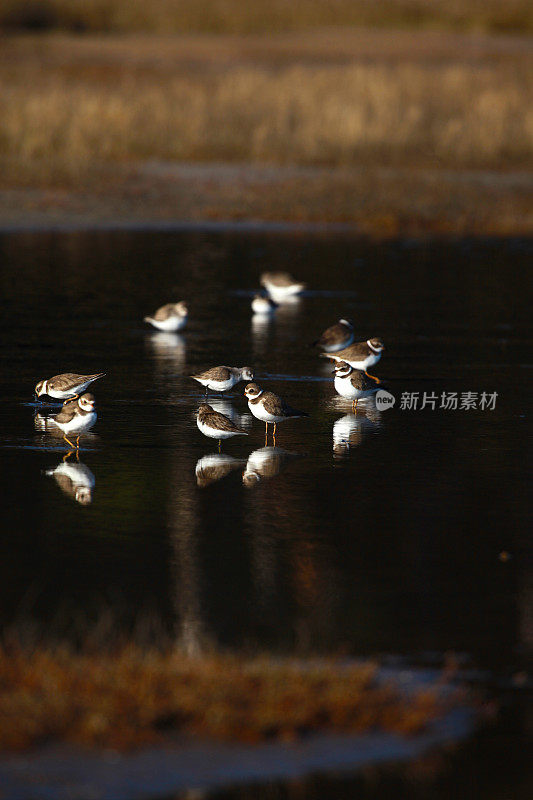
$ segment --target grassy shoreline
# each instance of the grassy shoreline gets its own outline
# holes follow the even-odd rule
[[[328,660],[314,661],[213,655],[190,659],[175,652],[144,651],[132,645],[110,652],[75,652],[65,647],[28,649],[12,646],[0,649],[0,751],[23,750],[48,742],[59,741],[97,747],[111,747],[122,750],[160,741],[170,734],[253,743],[265,741],[293,741],[314,732],[360,733],[368,731],[387,731],[409,736],[419,733],[453,707],[458,700],[444,691],[442,681],[408,693],[396,682],[379,680],[377,665],[371,662],[350,664]]]

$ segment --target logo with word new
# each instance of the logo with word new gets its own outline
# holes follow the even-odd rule
[[[376,408],[381,411],[391,409],[394,405],[396,401],[395,397],[387,391],[381,389],[376,393],[375,400]]]

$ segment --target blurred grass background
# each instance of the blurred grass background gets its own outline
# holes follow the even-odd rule
[[[434,171],[527,172],[533,168],[533,5],[525,0],[276,0],[248,3],[241,0],[152,0],[0,0],[0,171],[3,187],[82,187],[99,183],[102,190],[142,163],[222,162],[335,169],[397,169],[396,206],[407,170],[431,170],[431,193],[443,195],[432,204],[440,218],[464,203],[465,189],[457,186],[455,200],[449,203]],[[514,218],[517,190],[500,182],[497,214],[494,205],[494,178],[484,188],[478,180],[475,194],[493,205],[492,218]],[[291,176],[282,190],[288,198],[294,189],[287,215],[306,215],[310,202],[306,175]],[[344,198],[335,217],[350,218],[357,198],[351,195],[347,180],[336,173],[337,188]],[[251,187],[236,186],[233,175],[225,197],[253,197]],[[391,196],[391,177],[386,175],[378,216],[388,214],[387,197]],[[327,195],[322,172],[312,214],[315,219]],[[372,202],[375,177],[365,179],[366,206]],[[278,175],[272,198],[275,208],[280,194]],[[266,214],[260,190],[253,202]],[[260,213],[243,203],[239,214]],[[426,179],[418,192],[427,198]],[[211,209],[219,217],[224,209]]]
[[[312,27],[335,26],[395,26],[415,28],[434,26],[455,30],[500,31],[528,31],[533,29],[533,6],[528,0],[252,0],[248,3],[241,0],[115,0],[2,0],[0,4],[0,26],[13,29],[56,29],[89,32],[128,32],[137,31],[167,33],[258,33],[302,30]]]

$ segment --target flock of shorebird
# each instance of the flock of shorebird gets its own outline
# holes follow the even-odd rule
[[[350,320],[343,318],[322,333],[313,345],[322,350],[321,356],[335,361],[335,389],[339,395],[352,401],[352,409],[355,414],[358,400],[371,396],[378,389],[379,379],[367,373],[380,359],[385,346],[378,337],[354,344],[354,326]],[[34,389],[37,398],[44,396],[64,401],[60,413],[51,418],[53,424],[59,429],[70,446],[78,448],[80,435],[94,426],[97,418],[94,396],[84,390],[106,373],[87,375],[64,373],[39,382]],[[244,390],[250,412],[256,418],[265,423],[265,437],[268,438],[268,425],[273,423],[273,440],[275,445],[276,425],[291,419],[308,416],[306,412],[292,408],[285,400],[272,392],[263,389],[253,382],[254,374],[250,367],[216,366],[190,377],[205,387],[206,401],[209,392],[225,393],[241,381],[249,381]],[[297,281],[286,272],[268,272],[260,276],[266,295],[256,294],[252,301],[252,311],[258,315],[275,315],[277,305],[293,298],[304,290],[305,284]],[[221,441],[237,435],[248,435],[248,432],[204,401],[197,411],[197,425],[202,434],[218,440],[220,450]],[[175,332],[184,328],[189,317],[186,302],[165,304],[144,321],[161,331]],[[75,445],[68,436],[76,439]]]

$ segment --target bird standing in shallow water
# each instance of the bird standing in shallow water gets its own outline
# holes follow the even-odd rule
[[[266,272],[261,275],[260,280],[261,285],[264,286],[269,294],[275,302],[281,302],[296,295],[301,293],[304,289],[306,284],[302,282],[297,282],[288,272]]]
[[[248,400],[248,405],[251,412],[257,419],[265,422],[265,442],[268,435],[268,423],[274,423],[273,436],[275,442],[276,428],[277,423],[285,421],[289,419],[309,416],[306,412],[300,411],[291,407],[281,398],[277,395],[269,391],[265,391],[256,384],[252,383],[245,387],[244,393]]]
[[[246,366],[241,368],[223,366],[219,366],[208,369],[200,374],[189,376],[205,387],[207,396],[208,389],[220,393],[222,393],[229,390],[241,380],[253,380],[254,374],[252,369]]]
[[[95,397],[90,393],[85,393],[75,401],[67,401],[63,406],[59,414],[52,418],[53,423],[63,431],[64,438],[72,448],[79,448],[79,440],[81,433],[88,430],[93,427],[96,422],[97,416],[95,409]],[[75,445],[68,439],[67,434],[77,434],[77,439]]]
[[[385,347],[380,338],[374,338],[366,341],[357,343],[337,352],[330,352],[322,353],[321,356],[327,358],[338,361],[343,361],[347,363],[355,369],[365,372],[367,376],[380,383],[379,379],[371,375],[367,372],[368,368],[373,366],[378,363]]]
[[[248,435],[248,432],[231,421],[228,417],[216,411],[208,404],[204,403],[199,406],[197,416],[197,425],[200,431],[207,437],[218,439],[218,445],[220,450],[222,439],[230,438],[236,435]]]
[[[357,407],[358,400],[373,395],[377,390],[377,385],[374,379],[368,376],[362,371],[355,369],[345,362],[337,362],[335,366],[335,379],[334,383],[337,393],[343,397],[352,400],[352,409],[354,413]]]
[[[353,341],[354,337],[353,321],[341,318],[338,322],[326,329],[322,334],[319,339],[313,342],[313,346],[317,346],[327,352],[334,352],[348,347]]]
[[[58,375],[48,379],[39,381],[35,387],[35,394],[37,398],[43,395],[60,400],[75,400],[80,396],[91,383],[107,374],[103,372],[89,375],[84,375],[73,373],[66,373]]]
[[[177,303],[168,303],[157,309],[153,316],[145,316],[143,320],[159,330],[168,332],[181,330],[185,326],[188,316],[188,308],[184,300]]]

